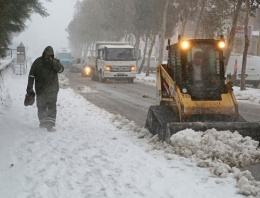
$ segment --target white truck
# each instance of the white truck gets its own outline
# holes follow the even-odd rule
[[[260,57],[258,56],[247,55],[247,61],[245,75],[245,83],[247,84],[251,84],[255,87],[258,87],[260,83]],[[228,65],[225,73],[226,78],[231,77],[234,83],[234,85],[239,85],[241,80],[241,75],[242,63],[243,55],[231,55],[229,59]]]
[[[140,59],[140,50],[135,48],[131,45],[126,42],[97,42],[95,52],[95,64],[91,72],[91,80],[98,80],[103,83],[109,79],[121,80],[122,79],[126,80],[132,84],[136,76],[137,70],[136,64],[136,60]]]

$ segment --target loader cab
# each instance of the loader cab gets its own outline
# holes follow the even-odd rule
[[[179,42],[173,45],[168,46],[169,54],[169,62],[168,66],[173,79],[179,87],[183,94],[189,94],[193,100],[221,100],[221,94],[226,92],[225,86],[223,58],[223,48],[220,44],[224,45],[222,40],[206,39],[193,39],[189,40],[179,40]]]

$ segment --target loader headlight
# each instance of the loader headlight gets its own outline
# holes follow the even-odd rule
[[[190,43],[187,41],[181,41],[181,47],[183,50],[187,50],[190,46]]]
[[[188,92],[186,88],[182,88],[182,92],[183,94],[187,94]]]
[[[224,41],[219,41],[218,43],[218,47],[221,49],[225,48],[226,45]]]
[[[111,70],[111,66],[106,66],[105,69],[105,71],[110,71]]]

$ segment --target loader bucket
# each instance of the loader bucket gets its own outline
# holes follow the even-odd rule
[[[189,128],[195,131],[205,131],[209,129],[215,129],[218,131],[226,131],[228,130],[232,132],[238,131],[237,132],[244,137],[248,136],[257,141],[260,142],[260,123],[256,122],[187,122],[183,123],[177,122],[172,122],[167,124],[167,126],[165,134],[165,140],[167,140],[168,141],[171,136],[179,131]]]
[[[205,131],[213,128],[219,131],[224,131],[228,130],[232,132],[238,131],[237,132],[244,137],[248,136],[257,141],[260,142],[260,122],[245,122],[247,121],[231,122],[222,121],[216,122],[179,122],[179,116],[173,111],[171,107],[165,106],[159,106],[153,105],[149,109],[145,126],[153,135],[157,134],[160,140],[168,142],[171,136],[179,131],[187,129],[191,129],[195,131]]]

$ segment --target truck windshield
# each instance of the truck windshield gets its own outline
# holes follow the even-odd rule
[[[106,53],[105,60],[109,60],[122,61],[131,61],[135,60],[134,54],[134,49],[128,48],[107,48]]]

